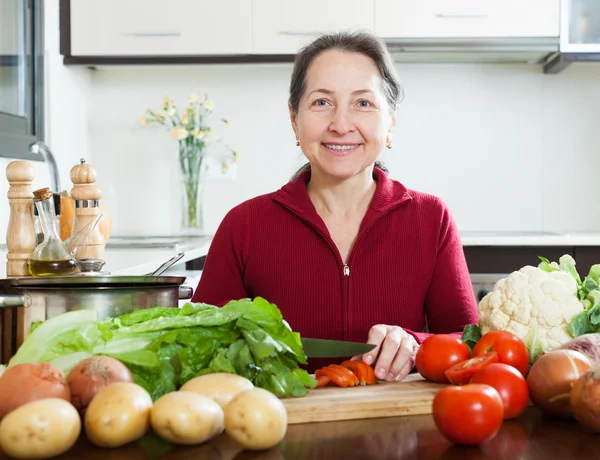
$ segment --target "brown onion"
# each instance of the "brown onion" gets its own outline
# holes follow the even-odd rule
[[[555,350],[542,355],[532,366],[527,377],[527,381],[532,402],[544,412],[551,415],[566,416],[572,416],[570,405],[570,394],[573,383],[591,368],[590,360],[580,352],[572,350]]]
[[[127,367],[121,362],[114,358],[106,356],[94,356],[81,361],[70,371],[67,381],[71,394],[71,402],[77,410],[84,412],[94,396],[105,387],[114,382],[134,382],[133,376]]]
[[[0,378],[0,419],[13,410],[29,402],[41,399],[50,398],[59,398],[70,402],[70,392],[62,371],[56,367],[47,362],[41,363],[26,363],[20,364],[7,368]]]
[[[594,368],[586,373],[575,382],[571,391],[570,402],[573,414],[578,421],[585,427],[595,432],[600,432],[600,368]]]

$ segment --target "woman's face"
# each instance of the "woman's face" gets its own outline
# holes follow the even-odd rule
[[[329,50],[318,56],[307,70],[305,90],[299,102],[298,112],[295,116],[290,110],[292,125],[303,152],[310,162],[313,173],[326,174],[336,179],[341,180],[357,175],[375,162],[387,142],[391,141],[396,119],[395,115],[391,115],[389,106],[382,89],[382,77],[375,63],[369,58],[359,53]]]

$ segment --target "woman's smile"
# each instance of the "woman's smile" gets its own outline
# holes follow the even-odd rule
[[[322,143],[326,151],[331,154],[338,157],[344,157],[349,155],[356,151],[360,146],[362,144],[352,143]]]

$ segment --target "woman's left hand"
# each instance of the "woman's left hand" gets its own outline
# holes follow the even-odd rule
[[[375,363],[373,366],[376,376],[379,380],[392,381],[397,381],[401,380],[407,376],[415,364],[415,356],[419,346],[413,336],[404,331],[401,327],[379,324],[374,326],[370,329],[367,342],[376,345],[374,349],[368,353],[362,355],[362,360],[369,364]]]

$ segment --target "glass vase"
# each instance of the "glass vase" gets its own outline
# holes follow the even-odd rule
[[[201,234],[204,232],[204,207],[203,209],[204,197],[204,150],[195,144],[183,141],[180,141],[179,155],[180,163],[180,181],[182,193],[181,200],[181,232],[186,235]]]

